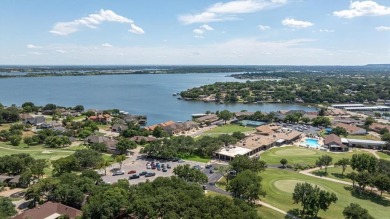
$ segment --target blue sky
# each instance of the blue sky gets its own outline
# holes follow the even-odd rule
[[[90,65],[120,64],[125,65],[148,65],[223,64],[246,65],[250,64],[267,65],[361,65],[369,63],[390,63],[390,4],[389,0],[361,1],[337,0],[236,0],[230,1],[168,0],[164,1],[150,0],[85,0],[81,1],[71,0],[2,0],[0,10],[0,64],[73,65],[85,64]]]

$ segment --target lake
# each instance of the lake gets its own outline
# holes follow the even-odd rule
[[[131,114],[138,114],[147,115],[148,119],[148,125],[164,122],[169,120],[178,121],[186,121],[191,119],[191,114],[198,113],[203,113],[208,110],[213,112],[226,109],[232,111],[237,112],[242,110],[267,112],[281,110],[299,110],[313,111],[317,109],[297,104],[226,104],[206,103],[199,101],[190,101],[178,100],[173,94],[190,88],[212,83],[217,82],[244,81],[230,77],[226,77],[227,73],[210,73],[208,74],[166,74],[156,75],[150,74],[87,76],[53,77],[25,78],[16,78],[0,79],[0,103],[7,106],[14,104],[19,106],[25,102],[30,101],[38,105],[44,105],[48,103],[53,103],[62,106],[74,106],[79,104],[83,105],[87,109],[110,109],[115,108],[129,112]]]

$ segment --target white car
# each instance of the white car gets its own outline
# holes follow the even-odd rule
[[[146,167],[147,169],[151,169],[151,165],[149,163]]]

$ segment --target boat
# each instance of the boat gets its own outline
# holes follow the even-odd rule
[[[173,93],[172,96],[177,96],[177,93]]]

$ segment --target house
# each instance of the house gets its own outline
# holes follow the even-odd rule
[[[158,140],[159,139],[152,136],[144,137],[146,136],[135,136],[131,138],[130,139],[138,143],[141,143],[142,141],[146,142],[150,142]]]
[[[163,128],[171,125],[175,123],[174,121],[168,121],[166,122],[150,126],[145,127],[145,129],[150,130],[148,131],[152,131],[158,126]]]
[[[128,129],[128,126],[123,124],[114,124],[111,129],[112,132],[122,133],[121,132]]]
[[[107,153],[115,154],[119,154],[119,152],[116,148],[118,141],[105,136],[91,135],[84,139],[84,143],[87,144],[91,144],[98,143],[105,144],[107,148]]]
[[[68,216],[68,218],[73,219],[77,217],[82,215],[82,211],[79,210],[75,208],[64,205],[60,203],[55,203],[50,201],[31,209],[27,210],[18,215],[11,218],[12,219],[27,219],[25,218],[32,219],[55,219],[60,217],[61,216]]]
[[[330,134],[330,135],[325,136],[324,141],[324,147],[326,147],[331,151],[348,151],[348,147],[342,143],[342,141],[340,137],[334,134]]]
[[[379,131],[380,133],[382,129],[387,129],[390,133],[390,126],[388,125],[384,125],[377,123],[373,123],[369,126],[369,130],[370,129],[374,131],[379,133]]]
[[[360,120],[353,119],[348,117],[335,117],[333,121],[335,123],[353,124],[357,124],[361,123]]]
[[[88,119],[96,122],[105,123],[103,124],[111,123],[112,119],[112,117],[108,114],[103,114],[105,115],[99,114],[101,115],[93,116],[88,117]]]
[[[196,122],[204,124],[209,123],[211,124],[217,122],[219,119],[217,115],[215,114],[208,114],[210,115],[203,116],[195,119]]]
[[[198,128],[198,124],[196,122],[192,121],[188,121],[186,122],[179,122],[163,126],[162,127],[167,133],[171,135],[178,134]]]
[[[352,125],[351,125],[343,123],[337,123],[332,127],[341,127],[345,129],[349,133],[347,134],[354,135],[363,135],[367,134],[367,131],[365,129],[357,127],[358,126]]]
[[[341,109],[335,108],[328,108],[326,112],[327,115],[334,116],[339,116],[348,115],[347,111]]]
[[[33,125],[35,126],[40,125],[40,124],[45,122],[45,117],[43,116],[33,116],[29,114],[27,114],[22,115],[22,117],[20,117],[22,120],[23,124],[28,124]],[[23,117],[24,119],[21,118]]]

